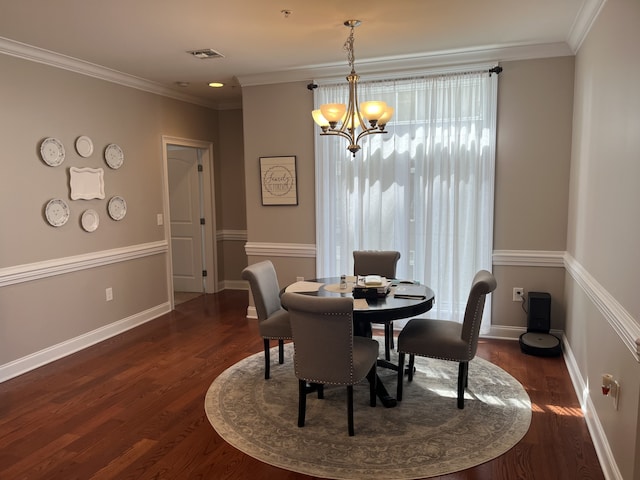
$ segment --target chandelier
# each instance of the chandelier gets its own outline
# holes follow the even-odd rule
[[[346,138],[349,142],[348,150],[354,155],[362,148],[358,145],[360,139],[368,135],[386,133],[385,127],[394,112],[394,108],[381,101],[366,101],[359,105],[357,88],[359,77],[355,72],[354,39],[354,28],[362,23],[358,20],[347,20],[343,24],[351,29],[350,34],[344,45],[351,72],[346,78],[349,85],[349,97],[347,105],[335,103],[324,104],[312,112],[313,119],[320,126],[322,131],[319,135],[336,135]]]

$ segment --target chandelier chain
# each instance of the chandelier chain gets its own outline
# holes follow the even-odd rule
[[[355,72],[355,65],[354,42],[354,26],[351,26],[350,34],[342,47],[347,51],[347,58],[350,68],[351,66],[352,73]]]

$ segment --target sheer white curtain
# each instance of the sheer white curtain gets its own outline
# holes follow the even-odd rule
[[[364,249],[399,250],[402,255],[398,267],[398,277],[419,281],[430,286],[436,294],[435,306],[427,316],[461,321],[473,275],[480,269],[492,270],[493,217],[497,76],[484,71],[359,83],[360,100],[383,100],[395,107],[395,116],[387,127],[389,134],[367,136],[355,158],[347,149],[346,139],[316,135],[317,276],[335,276],[353,271],[353,250]],[[320,104],[334,102],[347,103],[348,92],[346,84],[326,84],[315,90],[316,109]],[[485,320],[490,309],[489,302],[485,308]]]

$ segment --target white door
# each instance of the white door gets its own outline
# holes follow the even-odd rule
[[[176,149],[170,149],[167,153],[171,238],[173,277],[174,291],[185,292],[204,292],[203,274],[204,269],[203,252],[203,229],[200,220],[203,216],[201,210],[202,205],[199,172],[199,154],[196,148],[183,147]]]

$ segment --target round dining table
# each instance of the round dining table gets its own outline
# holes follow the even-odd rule
[[[396,320],[410,318],[425,313],[431,309],[435,300],[435,293],[428,286],[420,286],[413,282],[398,280],[391,280],[387,293],[366,298],[354,298],[353,320],[354,324],[354,335],[372,337],[372,323],[383,324]],[[343,283],[342,286],[340,277],[328,277],[299,282],[290,285],[283,290],[312,295],[330,297],[335,296],[354,297],[354,286],[356,280],[352,277],[347,277],[346,287]],[[378,376],[377,387],[378,396],[385,407],[392,407],[396,405],[396,399],[390,395]],[[398,366],[384,359],[378,359],[378,366],[397,370]],[[412,285],[412,296],[396,294],[404,285]],[[355,297],[361,296],[356,293]]]

